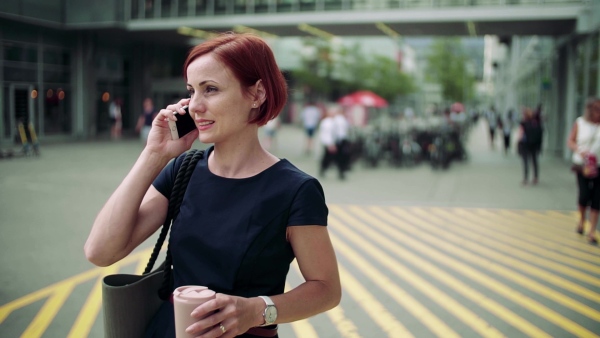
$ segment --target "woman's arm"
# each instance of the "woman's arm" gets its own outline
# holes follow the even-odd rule
[[[154,155],[144,150],[132,169],[103,207],[96,218],[89,236],[84,248],[85,253],[88,260],[98,266],[108,266],[118,261],[126,256],[160,227],[165,218],[169,201],[150,184],[164,167],[168,160],[158,158]]]
[[[174,110],[181,114],[186,112],[180,108],[189,102],[189,98],[160,111],[159,115],[153,121],[152,129],[148,137],[148,141],[145,148],[129,173],[108,200],[97,216],[84,248],[87,259],[98,266],[108,266],[118,261],[126,256],[160,227],[165,218],[168,207],[168,200],[151,185],[153,181],[169,161],[191,147],[198,134],[197,129],[178,140],[171,140],[168,121],[176,119],[173,115]]]
[[[304,319],[331,309],[339,304],[341,297],[341,287],[336,256],[329,235],[327,227],[323,226],[289,226],[288,231],[288,238],[293,249],[301,272],[305,280],[304,283],[284,294],[271,297],[277,308],[278,312],[277,323],[286,323]],[[259,319],[262,321],[262,312]]]
[[[288,231],[288,238],[291,244],[305,282],[287,293],[270,296],[276,307],[278,314],[275,323],[287,323],[307,318],[331,309],[339,304],[341,297],[341,287],[336,257],[328,233],[327,226],[289,226]],[[190,327],[188,332],[193,334],[212,327],[210,331],[199,337],[206,337],[221,336],[221,332],[218,326],[221,322],[227,331],[222,337],[232,337],[244,333],[249,329],[264,324],[263,313],[266,306],[264,301],[258,297],[248,298],[217,294],[216,300],[203,303],[191,315],[201,318],[208,313],[218,310],[215,314],[198,321]]]

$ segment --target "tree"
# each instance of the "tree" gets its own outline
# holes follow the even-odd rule
[[[468,69],[469,58],[463,46],[458,38],[442,38],[435,40],[431,47],[430,53],[427,58],[427,80],[441,85],[443,98],[450,101],[466,102],[473,97],[475,79]]]
[[[413,78],[402,72],[395,60],[379,55],[368,57],[362,53],[358,44],[348,47],[341,44],[334,46],[327,40],[319,39],[305,39],[305,48],[306,52],[303,56],[303,68],[294,71],[293,76],[298,84],[308,87],[310,92],[318,92],[328,96],[335,94],[339,96],[358,90],[371,90],[389,101],[393,101],[397,96],[407,94],[415,90]],[[338,97],[330,97],[331,100]]]

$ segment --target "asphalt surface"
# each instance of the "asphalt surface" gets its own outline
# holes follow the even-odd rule
[[[574,233],[577,188],[568,163],[543,153],[540,162],[540,183],[521,187],[521,163],[514,150],[507,154],[500,151],[500,139],[494,151],[487,142],[485,124],[481,123],[472,130],[468,143],[469,160],[453,163],[448,170],[434,170],[426,163],[408,168],[383,164],[375,169],[356,162],[345,181],[339,181],[333,168],[321,179],[331,213],[331,229],[344,278],[344,299],[338,309],[296,324],[281,326],[281,337],[330,337],[419,336],[533,336],[541,332],[554,336],[595,336],[600,330],[600,249],[588,244]],[[135,138],[117,141],[104,140],[42,145],[40,157],[0,159],[0,267],[0,337],[102,337],[97,285],[100,275],[117,271],[135,271],[137,264],[146,262],[145,250],[152,246],[154,237],[137,249],[131,260],[109,270],[96,269],[83,255],[83,246],[97,212],[134,163],[143,146]],[[560,255],[553,259],[582,258],[587,266],[568,261],[588,277],[556,267],[553,273],[571,281],[581,278],[584,291],[574,291],[563,285],[548,296],[549,301],[537,299],[542,305],[529,308],[499,291],[504,300],[488,296],[511,311],[468,311],[470,301],[439,284],[466,271],[467,266],[455,271],[436,270],[440,281],[422,289],[428,279],[413,273],[427,265],[421,258],[436,262],[438,269],[465,264],[482,264],[484,271],[487,263],[470,260],[490,254],[488,265],[495,259],[480,243],[486,243],[489,248],[505,243],[495,249],[507,255],[524,250],[512,263],[503,255],[504,263],[511,269],[530,259],[524,251],[538,250],[539,256]],[[277,156],[286,158],[308,173],[317,176],[320,150],[305,155],[303,130],[294,126],[284,126],[277,134],[272,150]],[[565,316],[564,320],[536,308],[554,308],[551,301],[579,292],[575,297],[587,310],[570,307],[558,311]],[[479,277],[480,284],[458,277],[473,290],[488,295],[483,289],[500,290],[489,278],[498,271]],[[456,248],[447,248],[450,256],[473,245],[470,255],[456,255],[451,262],[429,255],[454,241]],[[526,296],[542,288],[533,282],[519,286],[507,280],[506,287]],[[513,312],[532,326],[542,328],[539,332],[499,314]],[[289,280],[291,286],[301,282],[301,275],[292,267]],[[552,284],[552,278],[540,272],[540,285]],[[414,242],[403,238],[398,229],[414,236]],[[369,311],[377,311],[385,321],[374,319]],[[396,230],[384,228],[374,231],[379,226],[395,226]],[[399,252],[397,248],[408,248],[414,252]],[[483,296],[473,296],[479,306]],[[509,271],[501,278],[513,278]],[[423,247],[412,247],[421,240]],[[399,241],[392,246],[386,240]]]

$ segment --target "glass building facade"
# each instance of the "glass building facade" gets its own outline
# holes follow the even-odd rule
[[[406,34],[479,35],[499,23],[490,21],[473,24],[466,22],[437,22],[458,10],[462,12],[483,7],[493,14],[495,9],[510,10],[517,14],[544,6],[554,6],[556,12],[576,12],[580,6],[588,6],[580,21],[562,20],[559,24],[535,27],[570,30],[570,34],[553,33],[539,39],[539,50],[528,55],[529,60],[498,75],[508,86],[499,89],[495,99],[513,107],[544,105],[555,124],[548,146],[557,154],[565,151],[564,140],[567,125],[580,113],[586,96],[599,94],[599,21],[593,13],[600,14],[600,1],[591,3],[583,0],[241,0],[15,0],[0,2],[0,106],[2,110],[0,121],[0,144],[18,141],[17,122],[25,118],[34,124],[41,140],[62,139],[87,139],[106,134],[109,128],[108,105],[113,98],[123,99],[124,132],[133,130],[144,97],[153,97],[157,108],[184,95],[185,89],[181,81],[181,66],[189,47],[204,36],[176,34],[181,25],[215,31],[232,30],[253,31],[252,27],[265,28],[277,21],[281,36],[318,35],[324,32],[304,24],[303,20],[320,17],[323,25],[335,29],[331,22],[344,22],[345,26],[337,28],[340,33],[390,34],[374,26],[378,17],[392,14],[411,18],[413,13],[420,15],[423,22],[406,25],[398,21],[392,28],[405,29]],[[515,38],[520,46],[516,58],[532,37]],[[375,18],[368,24],[361,21],[366,17]],[[428,19],[427,14],[441,19]],[[348,22],[348,16],[358,22]]]

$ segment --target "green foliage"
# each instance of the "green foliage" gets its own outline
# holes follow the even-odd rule
[[[344,94],[359,90],[371,90],[389,101],[393,101],[397,96],[412,93],[415,89],[415,82],[411,77],[401,71],[397,63],[392,59],[382,56],[376,56],[369,58],[361,52],[359,45],[348,47],[341,45],[333,48],[329,41],[321,39],[305,39],[305,47],[313,51],[312,55],[303,58],[303,68],[292,73],[296,82],[301,85],[308,87],[309,91],[321,93],[333,100],[337,98],[328,97],[333,93]]]
[[[431,51],[427,58],[428,63],[426,76],[429,81],[440,84],[442,88],[442,94],[445,99],[449,101],[456,101],[465,102],[469,100],[473,97],[475,80],[474,76],[468,71],[467,65],[469,58],[464,48],[461,44],[459,38],[443,38],[435,40],[431,47]]]

